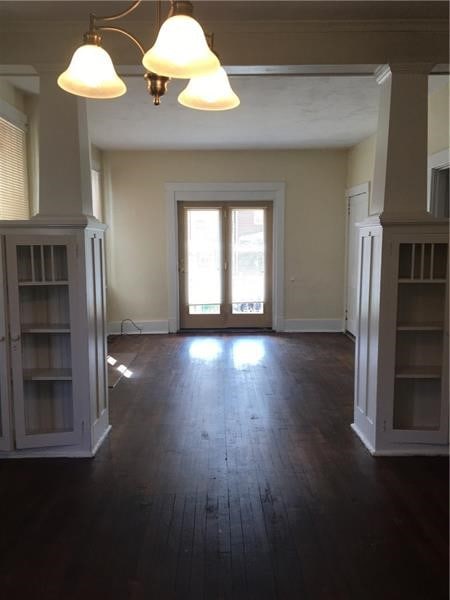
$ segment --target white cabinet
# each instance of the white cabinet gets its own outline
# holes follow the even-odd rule
[[[355,415],[353,428],[374,454],[446,454],[448,448],[448,223],[428,221],[420,223],[373,223],[369,221],[362,224],[360,232],[359,303],[359,338],[356,345],[355,398]]]
[[[25,224],[6,222],[0,224],[6,269],[3,273],[3,302],[6,308],[5,333],[1,356],[2,408],[2,450],[4,456],[92,456],[109,430],[107,392],[103,236],[103,226],[87,222],[62,226],[30,221]]]

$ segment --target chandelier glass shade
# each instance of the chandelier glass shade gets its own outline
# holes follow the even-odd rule
[[[215,71],[220,65],[219,60],[209,48],[205,36],[201,27],[197,21],[188,15],[176,15],[166,20],[161,27],[155,45],[144,55],[142,62],[145,68],[152,72],[169,77],[175,78],[188,79]]]
[[[178,98],[179,103],[187,107],[200,110],[218,111],[229,110],[239,106],[240,102],[238,97],[232,89],[225,71],[220,65],[214,72],[207,75],[192,78],[185,89],[181,92]]]
[[[127,88],[124,82],[120,79],[115,70],[111,59],[108,53],[98,45],[90,42],[79,47],[75,52],[67,69],[58,78],[57,83],[61,88],[70,93],[87,98],[98,99],[109,99],[119,97],[126,93]]]

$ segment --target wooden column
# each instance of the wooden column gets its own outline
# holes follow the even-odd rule
[[[39,137],[39,208],[38,217],[75,217],[92,215],[92,201],[90,163],[90,143],[88,131],[86,100],[67,93],[60,89],[56,82],[57,76],[55,72],[40,73]]]
[[[397,64],[380,67],[375,75],[380,86],[380,100],[371,208],[371,215],[382,215],[386,218],[405,215],[421,218],[426,215],[427,157],[428,76],[432,68],[431,64],[414,64],[402,65]]]

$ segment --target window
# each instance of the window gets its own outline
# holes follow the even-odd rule
[[[91,171],[92,194],[93,212],[93,216],[102,222],[103,218],[102,211],[102,195],[101,176],[101,172],[93,169]]]
[[[26,165],[26,135],[25,131],[6,120],[0,117],[0,220],[19,219],[30,219],[30,213],[28,195],[27,170]]]

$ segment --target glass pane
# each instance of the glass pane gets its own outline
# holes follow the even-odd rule
[[[205,305],[220,305],[222,300],[221,271],[221,236],[220,209],[206,209],[204,210],[187,210],[187,258],[188,288],[187,299],[189,306],[196,305],[201,307]],[[203,310],[193,313],[190,309],[190,314],[203,314]],[[208,310],[208,314],[212,313]]]
[[[233,314],[248,313],[262,313],[265,293],[265,210],[258,207],[258,209],[232,209],[232,274],[231,281],[232,287],[231,294]]]
[[[28,245],[17,245],[17,259],[18,281],[21,282],[30,282],[32,279],[32,261],[31,256],[32,250],[32,246]]]
[[[235,314],[264,314],[264,303],[260,302],[246,302],[244,303],[233,303],[232,308],[232,313]]]
[[[220,304],[202,304],[200,305],[189,305],[189,314],[220,314]]]
[[[24,381],[24,388],[25,420],[25,429],[26,435],[69,432],[74,430],[72,391],[72,382],[68,381]]]
[[[68,280],[67,250],[65,246],[59,245],[55,245],[53,248],[54,274],[54,281],[64,281]]]
[[[42,260],[41,251],[42,247],[35,245],[33,248],[33,253],[34,275],[34,281],[38,282],[42,281]]]

